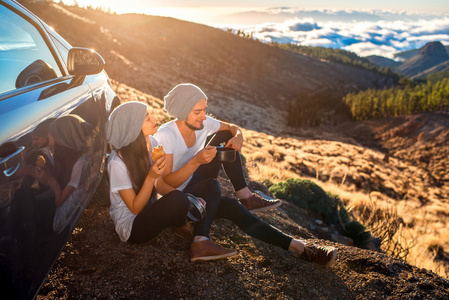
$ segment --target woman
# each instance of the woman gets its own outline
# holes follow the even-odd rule
[[[52,165],[51,160],[41,158],[41,163],[36,162],[36,176],[39,181],[51,188],[55,196],[54,203],[56,207],[53,223],[53,229],[56,233],[60,233],[65,229],[68,224],[74,225],[75,217],[80,210],[84,209],[87,204],[82,201],[80,186],[82,186],[82,179],[87,176],[86,172],[91,161],[88,151],[92,141],[94,132],[92,126],[78,115],[69,114],[53,121],[49,127],[49,133],[54,141],[54,171],[52,171]]]
[[[149,113],[145,104],[133,101],[122,104],[115,109],[110,116],[106,125],[106,137],[108,141],[114,148],[108,160],[108,169],[110,184],[110,213],[114,223],[116,231],[123,242],[139,243],[148,241],[155,237],[165,228],[171,226],[177,234],[193,241],[192,246],[199,249],[190,260],[212,260],[232,256],[236,254],[235,250],[226,249],[212,242],[208,237],[209,226],[201,221],[195,225],[195,236],[191,224],[186,222],[190,201],[183,192],[176,190],[164,183],[161,177],[162,171],[165,166],[165,156],[153,162],[151,158],[151,150],[157,146],[157,142],[152,136],[157,130],[157,125],[154,117]],[[206,193],[203,197],[206,202],[211,198],[216,198],[216,190],[211,190],[210,194]],[[163,197],[157,200],[156,182]]]

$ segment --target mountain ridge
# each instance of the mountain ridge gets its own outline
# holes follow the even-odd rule
[[[341,296],[348,299],[377,298],[423,298],[430,296],[442,300],[449,292],[449,282],[431,271],[413,266],[383,254],[326,241],[333,229],[325,226],[317,226],[317,216],[286,203],[281,209],[261,214],[263,219],[293,235],[334,245],[341,251],[336,267],[324,269],[291,257],[287,252],[253,240],[228,223],[220,222],[211,230],[214,236],[223,246],[236,247],[240,255],[233,260],[194,266],[187,261],[188,246],[173,238],[167,231],[153,241],[142,245],[130,245],[120,242],[114,232],[108,212],[108,199],[101,192],[88,208],[41,292],[42,299],[70,298],[199,298],[211,298],[226,295],[230,298],[317,298]],[[204,50],[194,55],[189,54],[204,45],[193,35],[218,34],[220,39],[225,35],[184,22],[176,23],[191,28],[199,28],[177,43],[172,40],[174,28],[165,28],[159,23],[157,32],[137,31],[138,23],[174,21],[170,19],[152,18],[129,15],[124,17],[131,27],[116,36],[114,27],[107,28],[100,25],[91,10],[82,14],[78,8],[73,8],[77,21],[92,25],[78,26],[79,32],[75,34],[71,29],[76,23],[67,18],[56,30],[71,33],[70,42],[76,46],[89,46],[85,36],[95,41],[94,46],[106,59],[111,77],[124,81],[114,83],[122,101],[138,100],[148,103],[160,122],[164,117],[162,96],[173,83],[182,80],[199,80],[197,84],[205,83],[206,94],[210,95],[210,111],[220,118],[235,122],[243,126],[249,163],[256,166],[272,160],[277,167],[301,176],[316,177],[321,183],[334,181],[349,192],[358,190],[357,185],[375,190],[368,195],[377,201],[390,192],[401,201],[401,188],[406,189],[406,184],[419,186],[420,190],[409,193],[413,207],[418,211],[427,205],[413,202],[423,198],[431,204],[440,205],[436,200],[446,199],[447,190],[433,186],[431,196],[420,194],[428,189],[430,180],[423,165],[432,154],[431,149],[420,160],[420,166],[411,168],[415,155],[407,162],[407,152],[417,149],[410,147],[400,153],[405,159],[396,158],[396,150],[389,153],[384,149],[377,151],[362,146],[359,139],[345,134],[350,129],[359,129],[356,135],[363,135],[371,143],[384,139],[395,141],[402,137],[407,142],[419,142],[418,138],[405,136],[418,127],[431,125],[419,120],[404,124],[402,130],[381,132],[376,140],[371,129],[361,130],[362,123],[348,123],[337,132],[332,124],[317,128],[290,128],[285,125],[286,111],[282,109],[283,80],[289,77],[289,70],[276,73],[276,62],[256,67],[251,71],[254,59],[244,63],[240,60],[224,61],[234,47],[226,47],[225,53],[217,56]],[[345,67],[302,56],[300,61],[322,69],[302,71],[301,75],[308,89],[318,89],[326,84],[319,76],[327,70],[337,73]],[[261,85],[251,83],[251,79],[258,80],[258,73],[266,71],[277,75],[268,86],[253,90]],[[196,61],[199,56],[205,56],[201,63],[218,58],[225,69],[244,69],[233,72],[214,69],[215,64],[205,65]],[[150,49],[155,58],[149,62],[144,59],[148,49],[143,46],[147,35],[151,36],[155,44]],[[442,141],[448,136],[438,128],[427,128],[421,140],[433,134],[440,134]],[[281,53],[285,58],[269,58],[275,61],[283,59],[288,62],[292,55],[263,48],[262,54]],[[235,46],[251,50],[255,42],[238,42]],[[51,20],[57,16],[53,10],[40,11]],[[361,88],[346,78],[349,90]],[[405,226],[417,226],[414,220],[404,219]],[[136,56],[124,55],[128,48],[135,50]],[[390,163],[382,162],[386,154],[390,154]],[[184,41],[196,40],[196,48]],[[265,89],[275,90],[262,97]],[[382,76],[369,79],[377,80],[382,84]],[[372,128],[378,128],[380,124],[373,122]],[[133,90],[135,86],[142,87],[142,91]],[[122,46],[110,47],[110,42]],[[235,77],[223,78],[230,74]],[[132,81],[131,87],[125,84]],[[287,91],[283,96],[287,100]]]
[[[363,89],[389,87],[392,83],[390,79],[377,73],[293,53],[252,40],[240,37],[222,30],[170,18],[133,14],[117,15],[58,4],[26,3],[29,7],[73,45],[95,48],[107,61],[106,70],[112,78],[160,98],[178,83],[190,82],[199,86],[223,108],[230,105],[235,101],[241,101],[262,107],[275,107],[279,110],[286,111],[288,102],[296,101],[300,94],[325,88],[342,94]],[[245,120],[232,120],[237,123]],[[80,36],[91,37],[86,39]]]
[[[395,69],[398,72],[408,77],[412,78],[421,73],[432,68],[449,60],[449,56],[445,48],[441,42],[429,42],[423,47],[419,50],[418,54],[412,57],[404,62]]]

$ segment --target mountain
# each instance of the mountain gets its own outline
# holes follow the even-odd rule
[[[407,60],[394,70],[408,77],[412,78],[423,72],[449,60],[449,56],[445,48],[441,42],[430,42],[420,49],[418,54],[414,56]]]
[[[420,49],[413,49],[405,51],[404,51],[397,53],[394,54],[394,59],[396,59],[400,61],[404,61],[411,58],[416,55],[418,54]],[[449,53],[449,46],[445,46],[446,51]]]
[[[381,88],[392,85],[392,80],[381,74],[358,68],[330,62],[280,49],[215,28],[170,18],[135,14],[116,15],[106,13],[100,10],[85,9],[61,4],[29,1],[25,4],[73,45],[93,48],[103,56],[107,63],[106,69],[111,78],[160,98],[178,83],[191,82],[201,87],[218,106],[215,112],[225,119],[236,118],[225,109],[237,101],[264,107],[267,111],[276,110],[286,111],[288,102],[296,100],[301,93],[319,90],[324,88],[339,94],[371,88]],[[245,113],[251,113],[252,109],[239,113],[241,121],[245,123]],[[262,123],[272,115],[268,114],[257,121]]]
[[[365,57],[369,60],[369,61],[375,65],[382,67],[389,67],[393,69],[394,68],[400,65],[401,63],[391,59],[381,56],[376,55],[373,55]]]
[[[78,223],[76,231],[71,237],[40,292],[38,299],[275,299],[446,299],[449,292],[449,281],[431,271],[428,265],[418,267],[386,254],[344,245],[345,241],[334,242],[336,228],[323,222],[319,214],[298,207],[286,200],[279,208],[256,214],[263,220],[294,236],[335,246],[339,251],[337,263],[330,268],[320,267],[292,255],[283,249],[266,244],[248,236],[227,220],[215,220],[211,232],[214,241],[225,247],[238,250],[238,255],[230,259],[196,264],[188,262],[189,244],[175,237],[169,228],[147,244],[130,244],[120,242],[109,214],[108,186],[105,180]],[[425,231],[426,238],[434,235],[433,230],[439,231],[444,238],[448,209],[440,203],[447,202],[448,192],[431,182],[434,178],[419,166],[429,159],[436,174],[442,172],[447,179],[448,160],[447,156],[448,130],[441,130],[443,125],[448,128],[449,116],[422,115],[378,121],[351,123],[335,132],[336,126],[298,129],[294,132],[280,136],[272,136],[259,132],[243,129],[245,138],[244,156],[250,169],[259,166],[267,169],[274,164],[274,174],[265,177],[273,180],[283,167],[289,170],[288,175],[319,179],[321,187],[332,182],[349,189],[350,193],[338,192],[343,200],[351,199],[351,213],[356,213],[360,206],[364,214],[370,215],[377,226],[384,233],[395,233],[399,225],[407,233],[413,229]],[[152,112],[159,120],[164,118],[163,101],[121,84],[117,92],[124,101],[139,100],[155,107]],[[382,153],[358,144],[360,136],[372,145],[382,140],[392,150],[388,163]],[[400,203],[401,216],[382,209],[385,193],[398,196],[388,200]],[[416,249],[421,254],[429,247],[427,243],[397,231],[398,238],[417,245]],[[449,262],[449,254],[439,248],[433,244],[430,260]],[[393,238],[389,245],[396,251],[410,251],[401,241]],[[220,177],[223,194],[233,197],[233,190],[229,182]],[[261,183],[250,181],[250,187],[266,191]],[[422,144],[426,140],[438,142],[442,147],[435,144]],[[362,196],[360,190],[368,189],[368,195]],[[250,121],[258,117],[249,114]],[[420,149],[427,151],[423,157]]]
[[[442,72],[449,72],[449,60],[448,60],[439,64],[416,75],[414,78],[423,78],[431,74],[434,74]]]
[[[45,20],[74,45],[94,48],[105,58],[108,72],[122,101],[138,100],[147,103],[160,123],[166,117],[161,97],[176,83],[189,81],[200,85],[209,96],[209,112],[219,118],[240,124],[245,138],[245,146],[242,152],[253,184],[259,189],[266,188],[261,182],[280,181],[290,178],[306,178],[318,182],[325,190],[338,195],[353,214],[364,215],[377,226],[370,225],[370,230],[395,234],[383,251],[419,252],[419,256],[398,259],[384,253],[349,246],[332,238],[337,229],[324,223],[320,216],[286,201],[280,208],[259,214],[260,218],[294,236],[336,246],[340,250],[337,264],[331,268],[321,268],[291,255],[286,251],[253,239],[225,220],[216,220],[211,231],[212,237],[221,245],[239,250],[238,256],[229,260],[198,264],[188,262],[188,244],[174,238],[169,229],[150,242],[138,245],[121,243],[115,233],[108,210],[109,204],[108,193],[99,188],[40,292],[39,299],[194,299],[198,298],[289,299],[382,299],[421,298],[444,299],[449,294],[448,267],[449,257],[448,240],[444,233],[447,226],[449,193],[448,184],[448,115],[438,117],[433,114],[366,122],[329,123],[316,127],[289,128],[285,123],[287,112],[284,104],[294,97],[297,91],[316,91],[328,86],[336,91],[360,89],[388,85],[388,79],[378,74],[285,51],[205,26],[173,19],[132,14],[121,16],[48,2],[29,1],[25,5]],[[224,193],[232,197],[232,188],[222,183]]]

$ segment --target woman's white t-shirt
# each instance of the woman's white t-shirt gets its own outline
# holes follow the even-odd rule
[[[204,148],[207,137],[218,130],[220,127],[220,121],[207,116],[205,121],[203,123],[205,128],[195,131],[196,137],[196,142],[191,148],[187,147],[175,121],[171,121],[161,126],[155,136],[159,142],[164,147],[165,153],[173,155],[173,163],[172,172],[176,171],[186,164],[191,158]],[[177,189],[183,191],[192,177],[193,173],[187,180],[180,185]]]
[[[131,212],[126,204],[121,197],[119,191],[133,188],[132,182],[125,164],[118,154],[114,151],[112,151],[108,159],[108,168],[110,191],[110,214],[115,226],[115,229],[119,236],[121,241],[125,242],[129,239],[134,221],[137,216]],[[157,141],[154,137],[150,136],[147,139],[147,144],[151,143],[151,147],[155,148],[158,144]],[[151,157],[151,150],[149,153],[151,164],[153,164]]]

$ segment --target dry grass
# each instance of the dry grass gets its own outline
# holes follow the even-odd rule
[[[448,270],[445,264],[435,259],[437,251],[449,251],[449,237],[444,235],[447,216],[447,206],[439,201],[429,201],[430,205],[423,205],[417,199],[423,194],[427,183],[417,180],[418,176],[412,177],[408,174],[404,174],[403,170],[408,169],[412,172],[421,172],[421,170],[408,166],[404,166],[403,162],[390,158],[391,165],[382,164],[382,154],[369,150],[342,143],[327,143],[328,148],[324,151],[319,147],[320,141],[308,143],[291,140],[288,146],[288,139],[283,139],[284,146],[277,139],[265,134],[247,131],[247,149],[242,152],[247,159],[247,166],[251,180],[276,183],[291,178],[305,178],[313,180],[325,190],[339,196],[357,219],[363,223],[377,236],[382,240],[382,249],[394,257],[401,258],[414,265],[431,270],[443,277],[448,278]],[[366,184],[367,191],[360,189],[366,181],[373,178],[381,182],[385,192],[375,191],[369,191],[370,186]],[[387,195],[394,189],[407,191],[408,201],[399,201]],[[301,174],[305,170],[310,170],[308,177]],[[295,164],[304,166],[296,169]],[[257,144],[257,152],[253,147]],[[416,183],[411,185],[410,180]]]
[[[371,149],[362,147],[347,137],[328,133],[320,128],[314,132],[309,129],[298,129],[296,134],[311,137],[306,139],[299,139],[292,136],[280,136],[274,133],[270,134],[261,126],[258,131],[244,129],[245,143],[242,153],[248,161],[246,165],[251,180],[268,183],[276,183],[291,178],[304,178],[311,179],[325,190],[338,195],[357,217],[366,216],[360,221],[368,225],[370,230],[376,234],[390,236],[384,241],[383,249],[398,257],[405,257],[408,263],[431,270],[444,277],[448,278],[448,268],[436,259],[435,241],[438,241],[438,248],[449,253],[449,238],[442,234],[446,231],[448,212],[446,200],[449,190],[446,186],[438,188],[426,181],[427,175],[423,170],[391,156],[388,163],[383,161],[384,155]],[[122,101],[138,100],[147,103],[158,121],[161,122],[166,119],[166,114],[163,110],[163,100],[154,97],[124,85],[115,82],[116,91]],[[216,105],[212,101],[209,106],[211,112],[221,118],[218,112],[224,109],[221,104]],[[383,230],[381,226],[392,227],[397,232],[393,235],[387,230]],[[279,125],[282,115],[273,115],[272,120]],[[250,114],[245,114],[247,122],[251,122]],[[235,116],[228,114],[229,119],[233,120]],[[384,218],[384,223],[375,221]],[[263,112],[256,109],[256,115]]]

